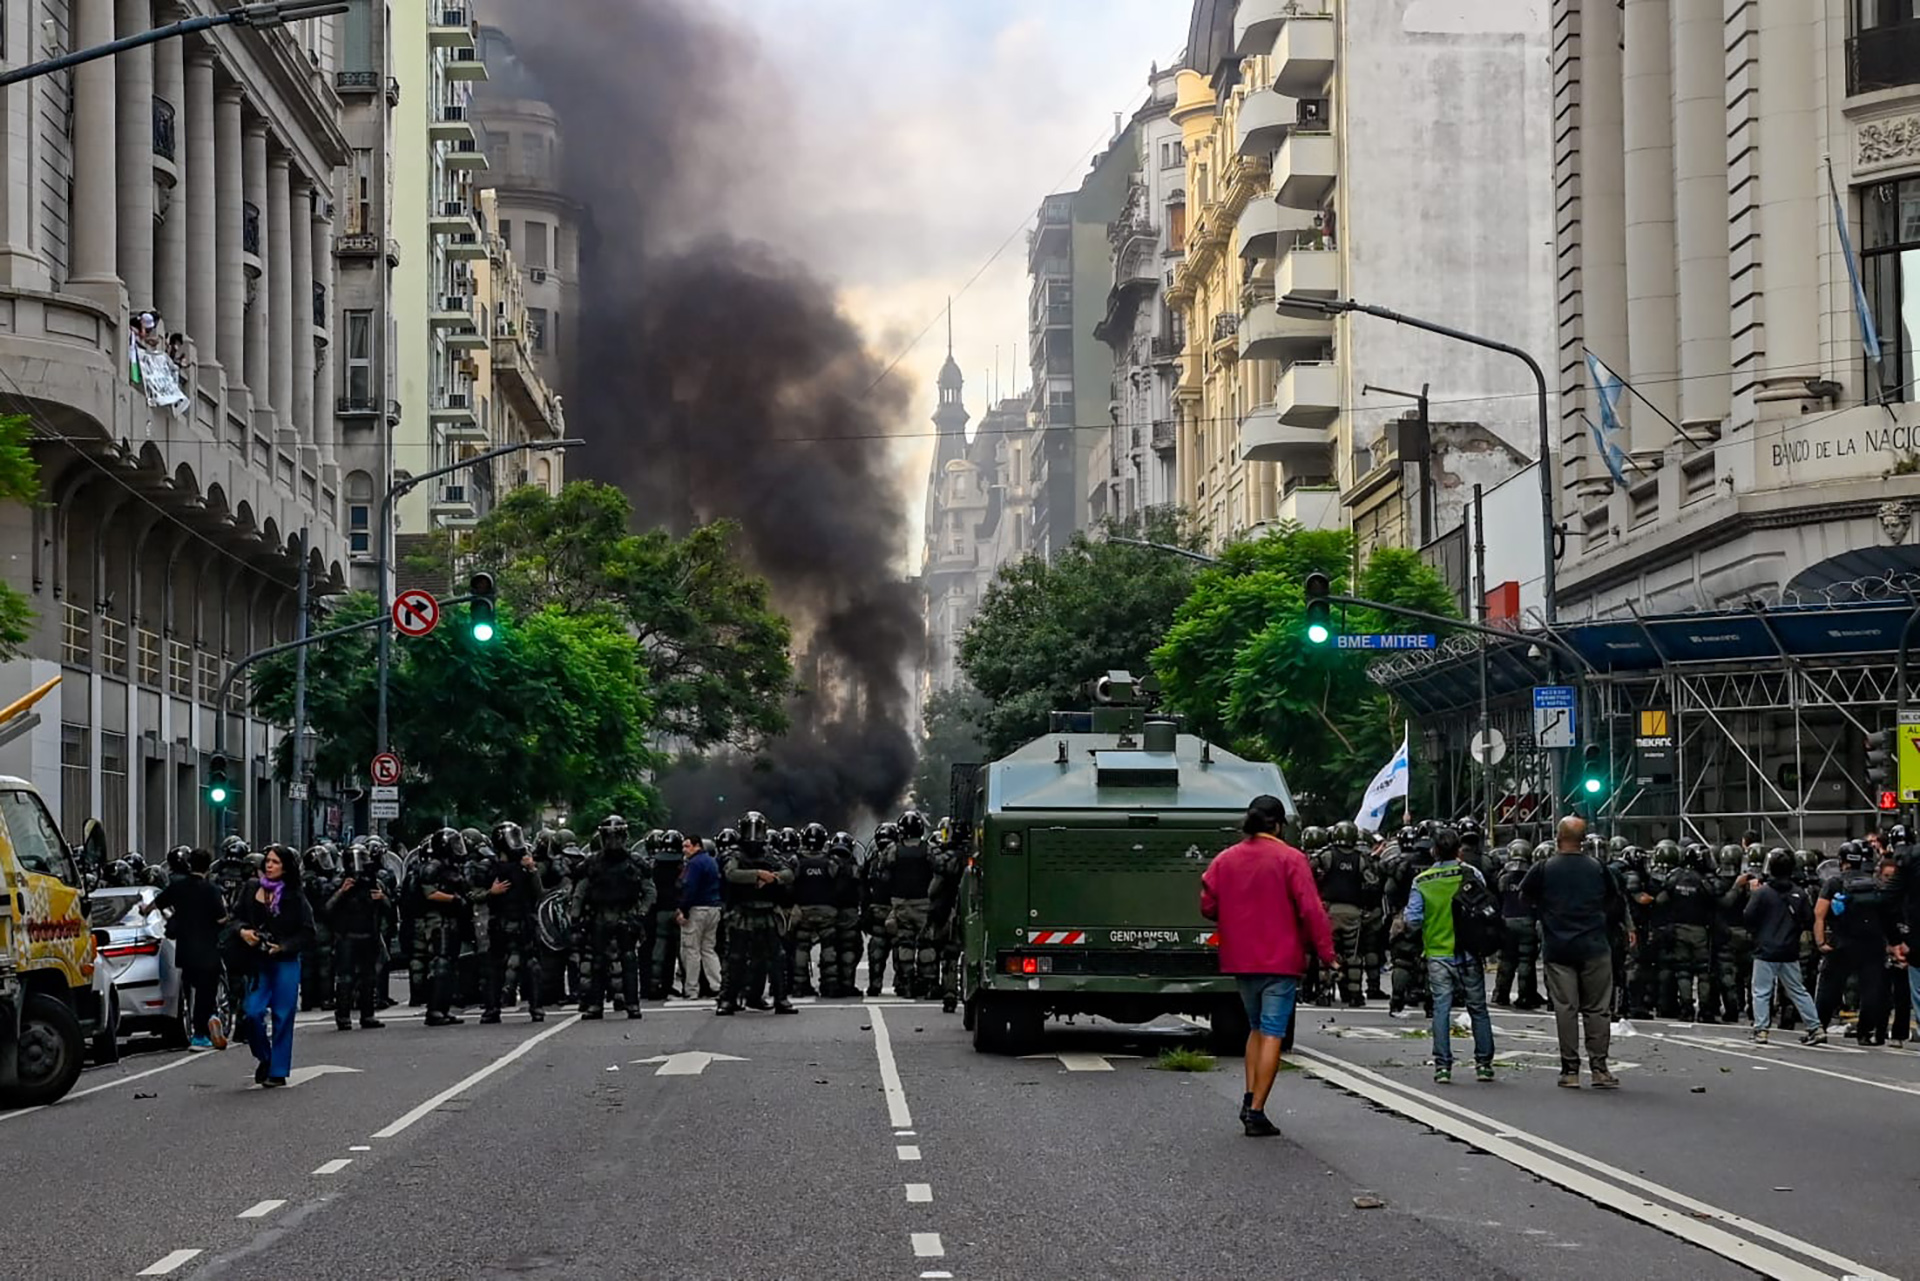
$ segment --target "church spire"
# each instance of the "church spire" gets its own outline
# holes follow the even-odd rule
[[[963,376],[953,351],[951,303],[949,298],[947,309],[948,353],[938,376],[938,401],[934,420],[942,433],[963,433],[969,416],[962,402]]]

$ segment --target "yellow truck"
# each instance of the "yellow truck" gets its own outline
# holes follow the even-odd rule
[[[95,943],[88,916],[81,857],[96,866],[106,852],[99,824],[90,821],[81,848],[69,847],[36,789],[26,780],[0,775],[0,1107],[39,1106],[56,1101],[71,1089],[87,1059],[89,1043],[112,1045],[116,1001],[97,970]],[[58,677],[0,712],[0,730],[19,717],[58,683]]]

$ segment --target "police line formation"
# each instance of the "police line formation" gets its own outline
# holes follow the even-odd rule
[[[1912,835],[1903,824],[1841,844],[1831,859],[1807,849],[1764,848],[1755,833],[1719,848],[1661,840],[1649,851],[1618,837],[1586,836],[1583,851],[1610,867],[1626,906],[1611,931],[1616,1017],[1662,1017],[1710,1024],[1748,1021],[1755,942],[1745,914],[1750,894],[1768,881],[1799,891],[1806,906],[1799,928],[1800,967],[1808,992],[1814,994],[1819,1024],[1803,1029],[1803,1041],[1821,1044],[1842,1009],[1859,1013],[1844,1033],[1864,1046],[1884,1045],[1912,1034],[1907,969],[1888,947],[1906,927],[1899,904],[1920,872]],[[1364,1007],[1369,999],[1388,1001],[1390,1014],[1432,1013],[1419,931],[1397,928],[1417,875],[1434,864],[1433,839],[1440,825],[1425,821],[1386,839],[1369,839],[1352,823],[1304,830],[1301,838],[1333,927],[1337,974],[1310,960],[1303,994],[1314,1004]],[[1506,937],[1497,957],[1493,1005],[1527,1010],[1545,1005],[1537,982],[1541,941],[1537,917],[1519,891],[1529,866],[1555,852],[1554,844],[1512,840],[1497,854],[1487,848],[1477,822],[1460,822],[1461,860],[1478,870],[1498,902]],[[1783,1030],[1799,1022],[1790,1003],[1773,1015]],[[1765,1042],[1771,1029],[1759,1025],[1752,1036]],[[1381,990],[1382,969],[1390,972],[1390,991]]]
[[[270,865],[290,870],[312,918],[300,975],[300,1008],[333,1010],[340,1030],[381,1027],[376,1010],[399,1002],[388,992],[394,960],[406,961],[409,1006],[424,1007],[427,1026],[460,1024],[455,1008],[479,1006],[487,1024],[524,999],[531,1021],[543,1021],[545,1008],[573,1001],[586,1019],[603,1018],[605,1003],[637,1020],[647,999],[717,997],[717,1015],[745,1008],[795,1014],[791,996],[852,997],[863,953],[868,963],[867,996],[881,996],[889,957],[895,996],[942,1000],[950,1013],[958,999],[957,863],[942,823],[936,831],[918,811],[879,826],[867,847],[818,823],[776,829],[756,810],[710,840],[672,830],[652,830],[635,849],[626,820],[609,815],[584,846],[570,829],[541,829],[530,841],[520,823],[500,821],[489,832],[443,827],[406,853],[373,834],[341,847],[325,840],[300,854],[280,843],[254,850],[240,837],[227,837],[212,858],[208,878],[220,888],[236,923]],[[171,850],[162,869],[134,853],[100,870],[100,884],[164,886],[194,868],[194,850]],[[231,925],[222,940],[229,1016],[245,990],[255,945],[240,946]],[[208,1048],[204,1027],[195,1027],[194,1049]]]

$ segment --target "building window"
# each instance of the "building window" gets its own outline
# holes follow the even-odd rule
[[[353,310],[345,313],[347,333],[345,375],[346,379],[345,390],[346,399],[353,405],[362,406],[371,404],[374,398],[371,338],[373,323],[372,310]]]
[[[1169,247],[1176,250],[1183,249],[1186,238],[1186,207],[1184,203],[1168,205],[1166,213],[1166,224],[1169,230]]]
[[[61,824],[63,831],[79,832],[91,815],[90,743],[89,726],[63,721],[61,728]]]
[[[1877,373],[1868,361],[1867,386],[1875,389],[1879,400],[1899,402],[1916,400],[1915,378],[1920,372],[1915,346],[1920,345],[1920,177],[1875,185],[1862,191],[1862,279],[1882,347],[1882,359]]]
[[[372,208],[373,156],[371,149],[354,149],[349,179],[346,234],[356,235],[370,233],[375,225]]]
[[[545,352],[547,348],[548,314],[544,308],[528,308],[528,337],[532,349],[537,352]]]
[[[357,557],[369,555],[371,551],[370,527],[373,493],[372,477],[364,471],[353,471],[346,477],[345,492],[348,504],[347,515],[350,554]]]
[[[1160,150],[1161,154],[1161,168],[1174,168],[1183,166],[1185,162],[1184,146],[1181,140],[1162,141]]]
[[[499,233],[503,244],[507,249],[512,250],[512,220],[501,219],[499,225]]]
[[[525,226],[524,265],[530,268],[545,269],[549,267],[548,241],[548,225],[542,222],[526,221]]]

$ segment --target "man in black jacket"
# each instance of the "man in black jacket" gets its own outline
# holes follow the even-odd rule
[[[1806,988],[1800,969],[1800,936],[1813,922],[1814,909],[1805,892],[1792,879],[1796,865],[1793,855],[1782,848],[1768,856],[1764,882],[1751,873],[1741,875],[1734,889],[1748,892],[1742,919],[1751,936],[1753,952],[1752,982],[1753,1040],[1764,1045],[1768,1041],[1772,999],[1776,983],[1782,987],[1807,1030],[1801,1039],[1804,1044],[1823,1044],[1827,1036]]]
[[[1579,1055],[1582,1030],[1594,1088],[1613,1089],[1620,1084],[1608,1066],[1613,998],[1613,968],[1609,926],[1626,915],[1623,890],[1603,862],[1582,852],[1586,821],[1572,816],[1561,819],[1556,832],[1556,853],[1530,868],[1520,884],[1520,895],[1536,912],[1541,926],[1548,995],[1554,1011],[1562,1064],[1558,1085],[1577,1089],[1580,1083]]]
[[[1884,1044],[1888,990],[1887,963],[1889,955],[1904,957],[1904,919],[1895,909],[1892,881],[1893,861],[1868,863],[1865,843],[1851,842],[1842,846],[1842,871],[1823,885],[1816,907],[1815,928],[1816,943],[1823,955],[1816,1002],[1824,1026],[1838,1013],[1847,979],[1854,978],[1859,996],[1858,1045]]]

